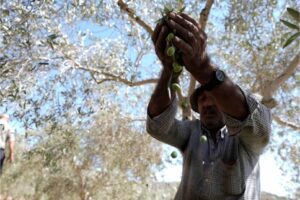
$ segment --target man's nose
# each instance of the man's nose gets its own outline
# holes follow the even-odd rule
[[[206,98],[203,103],[202,103],[204,107],[207,107],[215,105],[214,104],[212,99],[208,98]]]

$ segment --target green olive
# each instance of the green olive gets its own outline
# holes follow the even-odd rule
[[[180,91],[181,89],[180,85],[178,83],[174,83],[171,85],[171,89],[174,91]]]
[[[167,55],[169,56],[173,56],[175,52],[175,48],[176,47],[172,46],[168,48],[167,51]]]
[[[183,67],[176,62],[175,61],[172,65],[173,67],[173,71],[176,73],[178,73],[182,71]]]
[[[188,103],[185,101],[184,100],[181,104],[181,107],[184,108],[188,108]]]
[[[177,156],[177,154],[174,150],[171,154],[172,159],[173,158],[176,158]]]
[[[167,41],[170,42],[172,41],[175,36],[173,33],[169,33],[167,37]]]
[[[207,137],[204,135],[203,134],[200,138],[200,142],[203,144],[207,142]]]

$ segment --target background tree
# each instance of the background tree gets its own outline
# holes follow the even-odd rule
[[[103,111],[94,117],[94,122],[84,128],[76,127],[70,122],[66,124],[60,122],[54,129],[51,125],[40,132],[29,132],[30,137],[37,137],[33,145],[28,149],[19,144],[18,152],[24,152],[18,155],[16,162],[12,169],[5,171],[4,178],[1,177],[1,192],[9,194],[14,194],[15,199],[23,197],[30,199],[79,199],[83,200],[92,199],[109,199],[113,198],[120,199],[151,199],[152,183],[155,182],[155,170],[152,169],[161,165],[161,157],[160,159],[161,146],[149,136],[143,134],[137,126],[133,126],[134,122],[126,117],[119,114],[120,110],[112,107],[110,111]]]

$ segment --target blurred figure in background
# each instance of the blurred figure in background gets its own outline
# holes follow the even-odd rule
[[[14,132],[9,125],[9,116],[6,114],[0,114],[0,174],[2,173],[5,157],[5,149],[8,142],[9,153],[8,158],[11,164],[14,160],[14,151],[15,139]]]

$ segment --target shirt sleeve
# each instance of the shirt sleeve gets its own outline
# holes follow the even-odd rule
[[[148,133],[153,137],[157,139],[158,140],[173,146],[176,147],[183,152],[186,145],[188,141],[191,131],[191,127],[190,125],[191,121],[182,121],[175,119],[175,117],[177,110],[177,102],[176,98],[174,98],[170,106],[158,116],[151,118],[148,113],[147,115],[146,128]]]
[[[245,120],[241,121],[230,116],[224,113],[225,117],[225,122],[228,129],[230,135],[234,135],[238,134],[240,141],[245,147],[247,150],[251,151],[256,154],[261,154],[264,148],[268,143],[270,139],[271,125],[271,114],[269,109],[258,101],[253,94],[246,93],[242,90],[243,93],[246,99],[249,111],[249,114]]]

